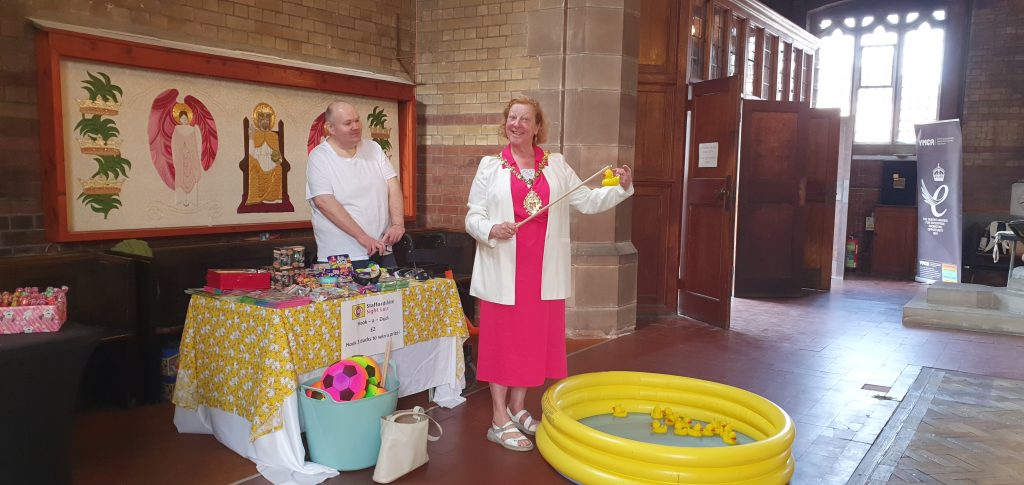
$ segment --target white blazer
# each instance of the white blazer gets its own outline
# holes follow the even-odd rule
[[[514,222],[514,213],[510,182],[510,170],[502,167],[500,159],[494,156],[485,156],[481,160],[469,194],[468,211],[465,222],[467,233],[477,240],[470,294],[490,302],[507,305],[515,304],[516,237],[505,240],[489,239],[490,230],[494,225],[504,222]],[[617,185],[597,189],[579,188],[564,200],[549,209],[544,251],[541,294],[543,300],[567,299],[571,292],[570,218],[569,205],[583,213],[592,214],[610,209],[634,193],[632,184],[627,191]],[[560,154],[551,153],[543,173],[550,187],[549,201],[555,200],[582,181]]]

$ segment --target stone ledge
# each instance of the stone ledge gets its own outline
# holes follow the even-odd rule
[[[570,338],[610,338],[634,332],[636,325],[636,304],[634,303],[617,308],[604,308],[600,309],[586,308],[567,308],[566,321],[566,336]]]
[[[983,285],[959,283],[943,283],[939,282],[929,286],[926,290],[927,295],[926,300],[929,304],[937,305],[986,309],[996,309],[996,302],[994,296],[994,287]]]
[[[926,301],[925,295],[918,295],[904,306],[903,317],[903,324],[907,326],[931,326],[966,330],[1020,335],[1024,335],[1024,316],[990,309],[931,304]]]
[[[618,266],[628,264],[637,264],[637,250],[630,241],[624,242],[573,242],[571,247],[572,261],[573,266]]]

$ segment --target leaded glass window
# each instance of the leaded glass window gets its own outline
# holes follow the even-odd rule
[[[812,30],[821,40],[818,51],[813,102],[815,107],[841,109],[843,116],[854,115],[854,143],[888,145],[914,143],[914,124],[935,120],[938,115],[945,36],[946,11],[942,9],[916,9],[904,7],[904,10],[882,9],[851,15],[849,8],[842,12],[825,9],[812,15]]]
[[[748,95],[752,95],[754,91],[754,81],[755,75],[754,70],[756,67],[756,55],[757,37],[758,29],[749,25],[746,42],[746,68],[744,74],[744,88],[743,92]]]

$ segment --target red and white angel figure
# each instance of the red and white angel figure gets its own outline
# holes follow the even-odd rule
[[[152,161],[162,181],[175,192],[176,206],[187,209],[195,209],[197,205],[198,182],[203,171],[209,170],[215,160],[218,146],[217,130],[214,119],[204,104],[191,95],[185,96],[183,103],[177,101],[178,93],[177,89],[168,89],[156,97],[153,103],[149,119],[148,132]]]
[[[325,116],[322,111],[317,118],[313,122],[311,126],[307,141],[307,154],[313,150],[314,148],[325,140],[327,136],[325,125]]]

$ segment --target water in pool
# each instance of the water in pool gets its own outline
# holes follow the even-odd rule
[[[610,414],[603,414],[581,419],[579,422],[587,426],[612,435],[631,440],[662,445],[685,447],[716,447],[731,446],[724,443],[720,436],[700,437],[681,436],[674,434],[670,425],[667,433],[658,434],[651,431],[651,415],[644,413],[629,413],[628,416],[622,418],[614,417]],[[737,432],[737,445],[755,442],[755,440],[744,434]],[[697,420],[693,420],[703,426],[708,423]]]

